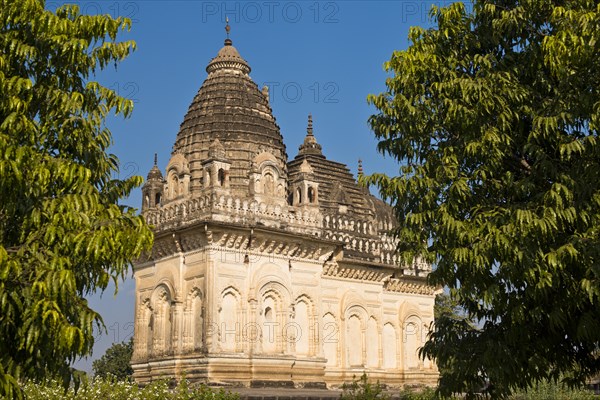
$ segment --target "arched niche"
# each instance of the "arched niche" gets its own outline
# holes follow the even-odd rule
[[[268,152],[262,152],[253,159],[254,172],[251,178],[251,191],[258,196],[264,196],[268,198],[286,201],[286,185],[285,166],[281,165],[274,155]]]
[[[183,339],[185,351],[198,351],[203,347],[204,339],[204,298],[202,292],[199,288],[195,287],[188,292],[186,303]]]
[[[238,351],[236,345],[239,340],[240,332],[241,328],[240,313],[241,297],[239,291],[233,287],[228,287],[222,291],[220,300],[219,315],[219,340],[221,351],[232,352]]]
[[[307,294],[299,295],[294,302],[293,322],[295,323],[294,327],[295,331],[295,350],[296,354],[307,356],[314,356],[316,352],[316,342],[315,331],[314,329],[316,324],[315,317],[315,308],[312,300]]]
[[[422,345],[422,336],[423,332],[422,327],[422,321],[420,316],[412,314],[405,319],[402,325],[403,362],[404,368],[407,369],[416,369],[420,368],[421,362],[418,354],[418,350]]]
[[[261,339],[261,352],[268,354],[278,354],[283,353],[287,350],[286,341],[284,337],[286,326],[288,322],[290,298],[288,289],[278,281],[269,281],[260,286],[258,293],[258,316],[256,316],[262,334]]]
[[[177,153],[172,156],[167,166],[166,173],[167,171],[167,192],[170,199],[174,199],[180,196],[184,196],[188,194],[190,176],[189,163],[184,155]]]
[[[309,186],[307,190],[307,199],[310,204],[312,204],[316,203],[316,191],[313,186]]]
[[[383,354],[383,368],[388,369],[396,369],[397,367],[398,347],[396,329],[392,323],[386,323],[383,328],[382,342]]]
[[[352,305],[345,310],[345,331],[346,357],[346,366],[354,368],[366,366],[366,348],[365,344],[366,340],[365,333],[366,335],[367,319],[368,313],[362,305]]]
[[[223,168],[219,168],[217,175],[217,179],[218,185],[222,187],[225,186],[226,174],[224,169]]]
[[[149,327],[151,331],[152,341],[152,349],[153,353],[158,355],[163,354],[170,354],[172,347],[172,324],[173,320],[172,309],[172,290],[165,284],[160,284],[155,289],[151,297],[151,304],[152,314]]]

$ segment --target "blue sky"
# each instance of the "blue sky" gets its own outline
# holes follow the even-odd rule
[[[366,173],[381,172],[396,174],[397,163],[376,153],[376,142],[367,124],[368,117],[376,111],[366,103],[367,94],[385,91],[386,74],[382,66],[395,50],[405,49],[408,45],[407,35],[410,26],[427,26],[431,1],[253,1],[236,2],[206,1],[98,0],[77,2],[84,13],[129,16],[133,21],[132,30],[120,38],[136,40],[137,50],[126,61],[100,74],[99,81],[136,102],[133,114],[128,120],[111,118],[106,122],[113,132],[114,142],[113,151],[122,162],[121,178],[135,173],[145,177],[152,165],[154,153],[158,153],[159,168],[164,171],[180,124],[192,99],[206,77],[205,67],[223,45],[225,17],[230,19],[232,43],[252,68],[251,77],[261,87],[265,84],[270,87],[271,106],[287,147],[288,158],[294,158],[306,132],[307,114],[313,113],[314,132],[327,158],[346,163],[356,175],[358,158],[362,159]],[[120,284],[118,296],[114,296],[114,288],[90,298],[91,305],[103,315],[108,332],[98,335],[93,356],[75,363],[77,368],[91,371],[91,361],[99,358],[112,343],[127,340],[133,333],[134,309],[134,284],[131,278]],[[141,206],[141,190],[137,190],[125,203],[137,207]],[[46,8],[55,9],[59,3],[49,1]],[[434,3],[439,6],[448,5],[447,1]]]

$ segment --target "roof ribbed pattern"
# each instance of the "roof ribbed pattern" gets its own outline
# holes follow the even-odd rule
[[[232,194],[244,195],[248,194],[248,172],[252,170],[252,160],[258,152],[268,152],[274,155],[281,165],[285,178],[287,157],[284,143],[267,98],[249,76],[250,68],[246,62],[232,45],[231,40],[227,39],[225,45],[207,66],[208,76],[194,98],[180,127],[173,150],[184,155],[190,163],[193,185],[201,179],[201,163],[209,157],[209,147],[217,138],[226,150],[226,157],[231,163],[230,176]],[[192,186],[192,192],[199,188]]]
[[[288,169],[291,177],[300,171],[300,167],[305,159],[308,161],[314,172],[314,179],[319,185],[319,203],[322,208],[326,209],[337,210],[340,203],[341,204],[347,205],[350,211],[355,214],[365,216],[370,215],[375,216],[375,211],[362,190],[357,184],[352,174],[346,165],[335,161],[327,160],[324,156],[320,156],[312,154],[298,154],[295,159],[289,162]]]

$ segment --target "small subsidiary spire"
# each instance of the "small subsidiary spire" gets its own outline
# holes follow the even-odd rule
[[[157,153],[155,153],[154,156],[154,164],[152,168],[150,170],[147,176],[147,181],[153,181],[151,180],[158,181],[162,181],[163,179],[162,172],[161,174],[160,170],[157,165]]]
[[[312,114],[309,114],[308,117],[307,134],[302,145],[299,148],[299,154],[309,154],[322,155],[321,150],[321,145],[317,143],[317,141],[313,133],[313,125]]]
[[[358,162],[358,175],[361,176],[362,176],[364,171],[363,172],[363,168],[362,159],[359,159]]]

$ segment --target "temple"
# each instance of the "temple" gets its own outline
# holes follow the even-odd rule
[[[396,222],[391,208],[359,185],[346,165],[327,159],[317,138],[320,134],[308,115],[307,134],[295,158],[289,161],[284,141],[270,107],[268,89],[259,89],[250,76],[251,68],[229,39],[205,69],[208,75],[188,108],[175,141],[164,175],[155,162],[143,187],[142,214],[155,232],[153,251],[135,264],[136,308],[133,365],[135,379],[142,384],[159,378],[184,376],[192,381],[253,386],[334,387],[363,374],[392,386],[407,384],[435,384],[438,373],[432,362],[418,358],[417,350],[424,341],[433,318],[435,290],[425,282],[431,266],[421,262],[401,266],[395,254],[396,242],[390,233]]]

